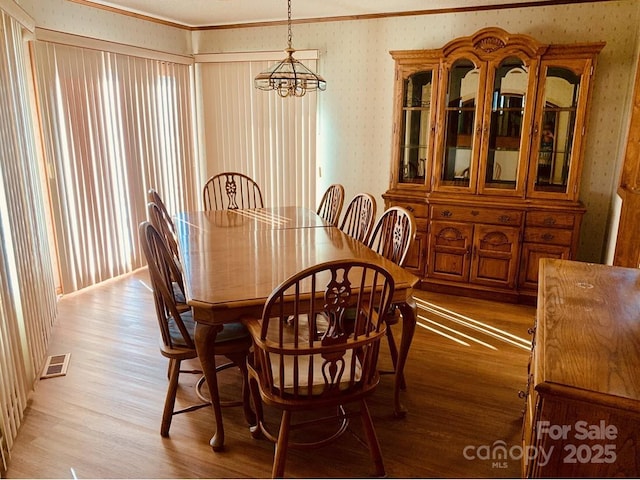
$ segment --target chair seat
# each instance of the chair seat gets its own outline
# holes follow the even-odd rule
[[[245,326],[239,322],[235,322],[233,323],[224,324],[222,331],[218,332],[216,339],[216,344],[220,344],[249,337],[249,333]],[[169,330],[174,347],[180,347],[187,348],[182,335],[174,322],[170,321],[169,326]],[[184,324],[192,338],[195,336],[195,322],[191,311],[180,313]]]
[[[177,282],[172,282],[172,288],[175,301],[179,304],[186,304],[186,298],[180,286]]]
[[[311,395],[320,395],[324,392],[327,385],[323,373],[323,365],[327,361],[318,354],[312,355],[283,355],[284,361],[285,381],[283,386],[280,377],[280,360],[281,356],[276,354],[270,354],[270,360],[271,370],[274,386],[286,393],[294,394],[294,359],[298,358],[298,387],[304,389],[308,386],[308,374],[310,363],[312,363],[313,371]],[[339,390],[343,391],[349,388],[350,384],[349,380],[350,375],[346,374],[341,377],[339,384]],[[343,357],[345,368],[350,368],[353,350],[347,350]],[[354,382],[358,382],[361,377],[361,366],[359,361],[356,357],[355,366]]]

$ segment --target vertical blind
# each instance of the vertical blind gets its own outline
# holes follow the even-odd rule
[[[37,93],[45,156],[48,167],[54,228],[57,245],[62,292],[68,293],[144,266],[137,234],[137,225],[146,218],[147,191],[151,186],[159,192],[172,212],[194,208],[197,197],[193,194],[196,171],[192,106],[192,66],[102,50],[38,40],[33,46]]]
[[[36,153],[28,87],[29,83],[24,38],[27,32],[17,20],[0,8],[0,240],[2,244],[0,256],[0,450],[4,469],[26,406],[27,398],[42,367],[56,310],[56,291],[48,243],[44,204],[40,180],[39,164]]]
[[[314,208],[316,200],[316,121],[317,93],[311,92],[300,98],[281,98],[276,93],[257,90],[253,87],[253,77],[280,59],[275,54],[273,60],[205,61],[196,61],[196,72],[200,87],[199,101],[202,148],[204,159],[202,184],[208,176],[225,171],[238,171],[248,175],[260,184],[266,206],[298,205]],[[304,62],[311,70],[316,70],[315,60],[308,60]]]

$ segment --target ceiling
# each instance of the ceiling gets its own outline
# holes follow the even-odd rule
[[[275,22],[287,20],[287,0],[81,0],[72,0],[87,5],[93,5],[111,10],[115,9],[127,14],[140,15],[161,21],[188,27],[210,27],[251,23]],[[555,0],[375,0],[294,0],[292,4],[292,20],[296,20],[359,16],[372,16],[389,15],[407,12],[434,13],[459,9],[471,10],[517,6],[523,3],[527,6],[543,4],[573,3],[577,0],[568,0],[564,2]]]

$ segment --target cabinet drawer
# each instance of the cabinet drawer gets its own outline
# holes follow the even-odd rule
[[[478,223],[493,224],[517,226],[521,225],[523,212],[517,211],[510,211],[472,207],[433,205],[431,217],[434,220],[445,220],[471,222]]]
[[[398,201],[391,201],[388,206],[396,206],[401,207],[406,209],[410,212],[417,218],[428,218],[428,205],[424,204]]]
[[[526,225],[535,226],[572,229],[574,227],[576,220],[576,216],[571,213],[543,212],[528,212],[526,218]]]
[[[534,227],[525,227],[524,241],[526,242],[541,243],[570,246],[572,242],[572,230],[568,230]]]

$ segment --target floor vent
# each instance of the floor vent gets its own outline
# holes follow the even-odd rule
[[[42,379],[49,378],[66,375],[70,357],[70,353],[64,354],[49,356],[46,361],[43,370],[43,372],[40,378]]]

